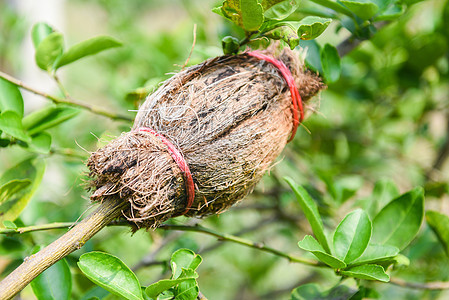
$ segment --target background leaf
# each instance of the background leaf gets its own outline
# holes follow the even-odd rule
[[[122,46],[122,43],[115,39],[111,37],[107,36],[99,36],[81,42],[71,47],[65,52],[63,53],[61,57],[56,64],[55,69],[57,69],[87,56],[93,55],[108,49]]]
[[[11,111],[15,112],[19,117],[22,117],[24,113],[24,105],[22,96],[18,87],[11,83],[1,78],[0,79],[0,112]]]
[[[27,131],[31,135],[38,133],[58,125],[67,120],[71,119],[79,113],[79,109],[69,107],[61,106],[56,106],[50,105],[39,110],[35,111],[23,118],[23,126]]]
[[[43,70],[47,71],[54,68],[54,65],[57,59],[62,55],[64,46],[64,39],[62,34],[58,32],[53,32],[43,39],[40,43],[36,49],[35,57],[36,65]]]
[[[372,241],[375,243],[391,245],[396,247],[402,250],[412,241],[418,232],[422,222],[424,214],[424,192],[422,188],[418,187],[400,196],[392,201],[380,211],[373,221],[373,234]]]
[[[326,79],[326,83],[332,83],[336,81],[340,78],[341,68],[340,58],[336,48],[330,44],[326,44],[321,48],[320,55],[322,68],[323,72],[322,74]]]
[[[369,243],[371,237],[372,227],[371,222],[365,211],[358,209],[348,214],[340,223],[336,229],[333,239],[334,252],[336,256],[347,264],[353,261],[362,255]]]
[[[437,236],[445,251],[449,257],[449,218],[448,216],[436,211],[426,211],[426,219],[427,223]]]
[[[71,275],[70,269],[65,259],[61,259],[37,277],[31,282],[31,286],[36,297],[40,300],[65,300],[71,299],[72,280]]]
[[[93,251],[82,255],[79,260],[78,265],[81,271],[93,282],[114,294],[131,300],[141,300],[143,299],[139,281],[134,273],[118,258],[112,255],[106,253]]]
[[[43,40],[49,35],[55,31],[51,26],[46,23],[41,22],[37,22],[33,27],[31,33],[32,41],[35,48],[36,49]]]

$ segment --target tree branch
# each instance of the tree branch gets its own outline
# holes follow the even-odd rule
[[[26,258],[22,264],[7,276],[4,280],[0,282],[0,300],[6,300],[11,299],[35,278],[52,265],[72,252],[82,247],[86,241],[87,241],[99,231],[113,220],[121,215],[121,211],[129,203],[119,200],[114,200],[110,199],[102,202],[93,213],[79,223],[68,232],[52,243],[37,253]],[[60,228],[69,224],[67,223],[61,223],[58,225],[53,224],[53,228]]]
[[[324,267],[325,265],[315,260],[308,259],[297,256],[283,252],[273,248],[266,246],[262,243],[253,242],[253,241],[232,235],[215,231],[198,225],[191,226],[183,225],[173,225],[163,224],[158,228],[166,230],[172,230],[189,231],[202,233],[213,236],[217,237],[219,240],[228,241],[249,247],[273,254],[277,256],[282,257],[287,259],[291,262],[301,263],[307,265],[319,267]]]
[[[449,282],[430,282],[424,283],[412,282],[408,282],[404,280],[397,278],[391,278],[389,282],[395,285],[407,288],[418,289],[434,290],[438,290],[449,289]]]
[[[71,106],[78,107],[89,111],[95,114],[104,116],[114,120],[119,120],[130,121],[134,120],[131,117],[124,115],[107,111],[102,108],[95,105],[88,104],[77,100],[60,98],[35,89],[26,84],[19,80],[5,73],[0,71],[0,77],[9,82],[28,91],[41,96],[50,100],[56,104],[65,104]]]

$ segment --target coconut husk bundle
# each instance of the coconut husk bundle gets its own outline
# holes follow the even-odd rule
[[[245,54],[213,58],[178,73],[164,83],[159,89],[149,96],[140,108],[131,131],[123,134],[109,144],[92,154],[88,161],[91,176],[92,200],[101,202],[108,198],[119,198],[130,204],[123,212],[124,217],[139,227],[156,227],[165,220],[183,214],[190,217],[201,217],[222,212],[251,192],[257,183],[279,155],[290,137],[294,124],[292,117],[292,96],[285,80],[276,67],[269,63]],[[315,73],[305,70],[297,52],[289,49],[278,50],[273,46],[262,53],[277,58],[289,68],[306,108],[308,100],[325,86]],[[170,141],[179,151],[190,169],[194,184],[195,194],[189,206],[185,175],[168,151],[167,147],[158,136],[141,130],[143,128],[150,128]]]

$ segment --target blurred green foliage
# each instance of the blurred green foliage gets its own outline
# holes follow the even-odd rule
[[[299,40],[299,47],[307,47],[305,61],[313,70],[322,71],[330,66],[322,64],[322,56],[335,59],[334,49],[348,38],[355,44],[353,50],[341,58],[339,77],[329,71],[328,89],[312,102],[320,109],[305,121],[294,141],[287,146],[282,159],[249,197],[226,213],[202,220],[201,224],[220,232],[235,234],[289,253],[316,258],[297,247],[297,242],[316,230],[307,221],[311,213],[301,209],[292,190],[281,178],[288,175],[310,194],[322,219],[323,232],[334,230],[347,214],[357,208],[363,208],[375,226],[375,216],[393,199],[417,186],[424,186],[426,197],[427,223],[423,223],[416,238],[402,251],[393,268],[388,270],[390,277],[415,282],[449,281],[447,232],[449,168],[446,158],[449,150],[449,1],[368,1],[363,10],[355,1],[341,1],[340,6],[323,8],[324,0],[304,0],[286,21],[312,16],[335,19],[321,36],[312,41]],[[193,26],[197,24],[195,48],[187,64],[191,65],[222,53],[221,40],[229,35],[244,40],[245,32],[235,24],[210,11],[222,1],[146,1],[66,0],[65,8],[66,27],[64,33],[66,48],[98,35],[109,35],[120,41],[123,45],[64,67],[58,72],[63,85],[73,98],[101,106],[109,111],[133,114],[148,92],[183,66],[189,56],[193,40]],[[170,277],[170,258],[175,249],[188,248],[200,254],[204,260],[197,270],[199,290],[209,299],[289,299],[306,299],[307,295],[358,297],[378,296],[382,299],[446,299],[449,292],[406,288],[375,282],[362,282],[363,289],[358,289],[356,280],[350,279],[338,286],[340,278],[331,269],[310,267],[291,263],[280,257],[192,232],[179,233],[167,230],[139,231],[132,236],[126,227],[108,227],[66,259],[72,275],[71,299],[119,299],[89,281],[77,266],[80,256],[92,250],[108,252],[118,257],[135,272],[142,287]],[[106,140],[130,129],[130,122],[112,120],[83,110],[75,111],[71,108],[50,106],[29,112],[26,97],[22,132],[3,130],[0,140],[0,173],[6,178],[18,163],[36,160],[47,166],[40,186],[34,191],[36,170],[1,182],[1,195],[9,195],[21,187],[26,197],[35,194],[14,224],[4,223],[6,228],[64,221],[75,221],[90,208],[83,185],[86,168],[83,163],[89,154]],[[0,70],[20,78],[24,67],[21,49],[24,39],[31,39],[31,23],[12,1],[0,1]],[[16,267],[35,245],[48,244],[65,231],[55,230],[0,237],[0,268],[3,276]],[[24,109],[15,105],[7,120],[21,119]],[[22,299],[35,299],[30,286],[22,294]],[[44,115],[47,122],[40,128],[32,122]],[[191,222],[181,217],[169,222],[176,224]],[[4,112],[3,99],[0,93],[0,107]],[[56,95],[63,96],[65,91],[56,91]],[[28,142],[23,134],[30,134]]]

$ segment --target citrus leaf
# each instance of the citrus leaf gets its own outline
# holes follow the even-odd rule
[[[82,255],[79,260],[78,265],[81,271],[92,281],[113,294],[132,300],[142,300],[143,298],[139,282],[136,276],[120,259],[112,255],[106,253],[93,251]]]
[[[42,22],[37,22],[33,27],[31,31],[31,35],[33,44],[35,48],[36,49],[43,40],[49,35],[55,31],[52,27],[47,24]]]
[[[0,130],[9,135],[13,137],[26,142],[30,142],[32,140],[31,139],[24,130],[22,124],[20,116],[15,112],[11,111],[4,111],[4,112],[0,114]]]
[[[8,182],[0,186],[0,204],[15,196],[16,194],[21,192],[31,184],[31,181],[27,179],[16,179]],[[7,222],[11,222],[9,221],[3,221],[3,223]]]
[[[420,186],[404,194],[393,200],[378,213],[373,222],[373,230],[372,243],[391,245],[396,247],[400,250],[404,249],[414,238],[418,232],[422,222],[424,214],[424,191]]]
[[[191,250],[182,248],[178,250],[173,253],[171,258],[170,263],[172,270],[172,279],[176,279],[180,278],[183,269],[189,269],[196,270],[196,269],[202,261],[201,255],[196,254]]]
[[[339,224],[334,234],[333,241],[334,250],[336,257],[342,260],[347,264],[360,257],[367,247],[371,238],[372,228],[371,222],[366,212],[360,209],[358,209],[348,214]]]
[[[176,295],[175,299],[178,300],[193,300],[197,299],[199,292],[199,288],[197,283],[195,279],[191,279],[184,281],[179,284],[179,285],[176,289]]]
[[[297,46],[298,46],[300,40],[295,30],[288,26],[279,26],[263,34],[267,37],[276,40],[282,40],[288,44],[291,49],[293,49]]]
[[[36,63],[41,70],[49,71],[47,70],[52,69],[57,59],[62,55],[63,51],[63,47],[64,39],[62,34],[58,32],[53,32],[43,39],[40,43],[36,49],[35,58]]]
[[[52,141],[51,137],[48,133],[44,132],[42,132],[33,136],[30,143],[28,143],[28,149],[34,152],[45,154],[49,153],[51,146],[51,141]]]
[[[362,255],[349,265],[355,265],[368,264],[377,263],[381,261],[385,261],[391,259],[396,256],[399,252],[398,248],[393,246],[387,245],[369,244],[368,246]]]
[[[427,223],[437,236],[445,251],[449,257],[449,218],[447,215],[440,213],[436,211],[426,211],[426,219]]]
[[[263,12],[263,8],[261,4],[256,0],[240,0],[241,4],[241,13],[243,28],[246,31],[257,31],[262,24],[264,20]]]
[[[302,249],[310,252],[316,256],[319,260],[326,264],[335,269],[339,269],[347,267],[345,263],[339,259],[325,252],[323,248],[312,236],[308,235],[307,234],[302,241],[298,242],[298,246]]]
[[[266,19],[277,20],[282,20],[286,18],[294,12],[299,6],[300,0],[262,0],[261,3],[263,7],[264,11],[264,15]]]
[[[311,226],[313,232],[320,245],[322,246],[326,253],[330,254],[331,252],[324,230],[323,223],[316,204],[304,188],[294,183],[292,179],[288,178],[284,178],[290,186],[294,192],[299,203],[305,215]]]
[[[63,66],[90,55],[93,55],[100,52],[111,48],[118,47],[122,46],[122,43],[115,39],[111,37],[107,36],[99,36],[81,42],[71,47],[65,52],[63,53],[61,57],[56,64],[55,69],[57,69]]]
[[[145,289],[145,293],[150,297],[155,298],[160,294],[165,291],[187,280],[193,280],[199,276],[191,269],[187,269],[192,271],[188,272],[185,276],[179,276],[182,278],[174,279],[169,279],[161,280],[157,282],[152,284]]]
[[[321,35],[328,26],[333,19],[311,16],[307,16],[297,23],[297,34],[301,39],[306,40],[314,39]],[[292,23],[294,22],[289,22]]]
[[[19,117],[23,117],[24,109],[24,105],[22,96],[20,91],[18,87],[2,78],[0,78],[0,112],[11,111],[15,112]]]
[[[323,74],[327,82],[328,83],[332,83],[336,81],[340,78],[341,71],[341,67],[340,58],[337,49],[333,46],[329,44],[325,44],[321,49],[320,56]]]
[[[65,259],[60,260],[42,273],[31,282],[31,286],[36,297],[40,300],[60,300],[71,299],[72,280],[71,275],[70,269]]]
[[[350,268],[339,272],[342,275],[360,279],[371,280],[376,280],[384,282],[389,282],[390,279],[388,275],[381,266],[377,265],[370,264],[366,265],[363,265]]]
[[[39,110],[35,111],[23,118],[22,122],[24,129],[26,129],[29,135],[34,135],[38,133],[58,125],[63,122],[72,118],[78,114],[79,110],[74,108],[61,106],[55,106],[51,105]]]
[[[376,182],[371,196],[369,202],[369,208],[367,209],[369,216],[373,217],[386,205],[393,199],[399,196],[399,191],[395,183],[392,180],[384,179]]]

